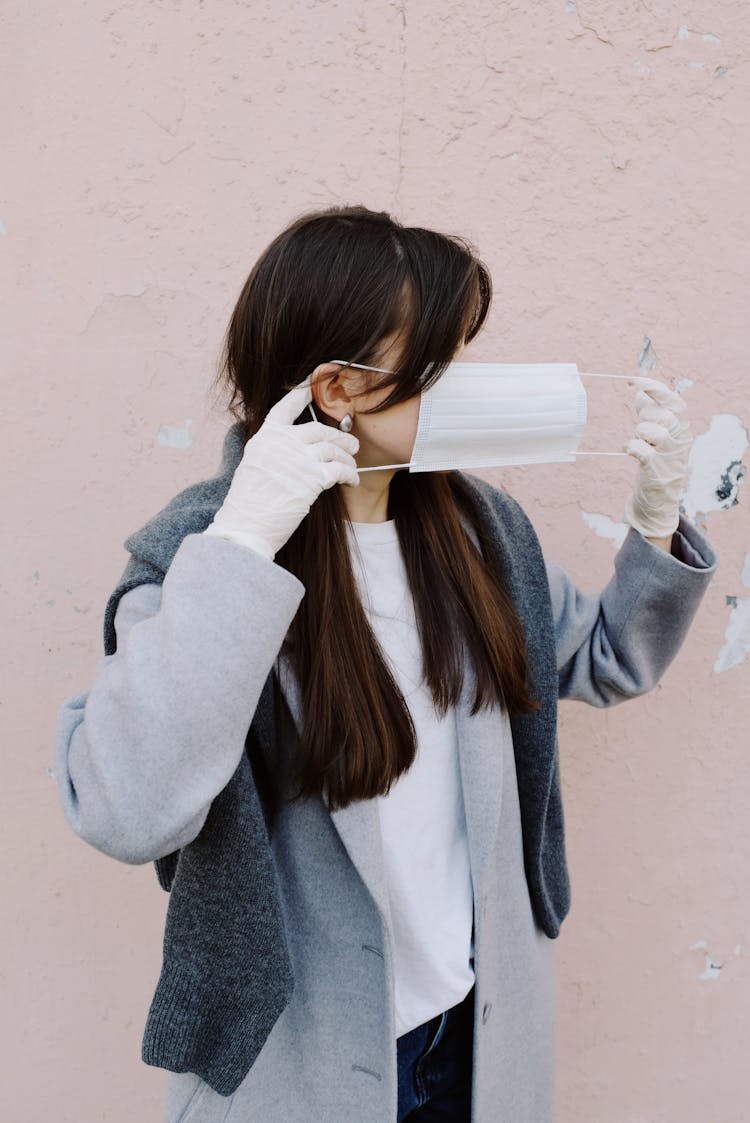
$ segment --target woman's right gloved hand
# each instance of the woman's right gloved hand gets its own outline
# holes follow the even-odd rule
[[[358,438],[317,421],[295,425],[294,421],[312,400],[311,388],[306,384],[291,390],[271,408],[258,432],[246,443],[242,459],[236,469],[227,496],[204,533],[229,539],[256,551],[271,560],[297,528],[320,493],[337,483],[355,486],[360,483],[354,455],[359,449]]]

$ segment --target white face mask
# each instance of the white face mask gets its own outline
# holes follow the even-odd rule
[[[430,388],[422,392],[417,433],[410,461],[406,463],[359,468],[359,472],[408,467],[413,472],[574,461],[587,416],[586,392],[576,365],[567,363],[528,364],[466,363],[453,361]],[[383,373],[393,373],[358,363],[340,364]],[[636,377],[613,375],[582,375],[586,377],[624,378],[634,382],[641,381]],[[624,453],[603,453],[600,455],[628,455]]]
[[[418,428],[409,468],[416,471],[541,463],[573,459],[586,419],[586,394],[574,364],[502,364],[457,362],[451,364],[433,386],[421,395]]]

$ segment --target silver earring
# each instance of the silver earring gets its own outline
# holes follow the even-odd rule
[[[346,433],[352,432],[353,424],[353,419],[351,415],[347,413],[344,416],[338,424],[338,429]]]

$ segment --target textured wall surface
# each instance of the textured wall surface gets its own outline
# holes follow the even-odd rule
[[[413,223],[464,234],[474,241],[492,270],[497,293],[491,320],[467,360],[576,362],[583,371],[649,372],[681,388],[698,434],[685,504],[721,552],[720,569],[681,654],[653,694],[607,712],[564,706],[560,731],[574,905],[559,941],[558,1122],[566,1123],[743,1123],[747,1118],[747,1043],[750,1030],[750,882],[748,854],[750,675],[750,526],[742,463],[748,443],[750,90],[750,24],[744,0],[688,4],[562,0],[546,3],[447,0],[369,1],[110,0],[109,4],[5,0],[0,16],[3,175],[0,190],[0,251],[3,263],[3,595],[5,780],[2,791],[4,890],[2,1118],[27,1123],[160,1123],[164,1073],[140,1063],[140,1036],[159,968],[165,903],[151,867],[125,867],[83,845],[62,819],[50,766],[53,725],[62,699],[88,686],[100,656],[103,603],[125,564],[122,540],[179,489],[214,470],[227,420],[208,390],[230,308],[255,257],[287,220],[330,201],[364,202]],[[586,590],[603,585],[609,575],[635,463],[616,459],[493,473],[529,510],[549,555],[565,564]],[[604,384],[592,391],[587,447],[618,448],[634,423],[629,390]]]

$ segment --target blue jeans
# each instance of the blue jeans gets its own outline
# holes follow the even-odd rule
[[[469,1123],[471,1110],[474,990],[473,986],[466,998],[457,1005],[401,1036],[397,1040],[398,1100],[398,1123],[430,1123],[440,1121],[455,1123]]]

